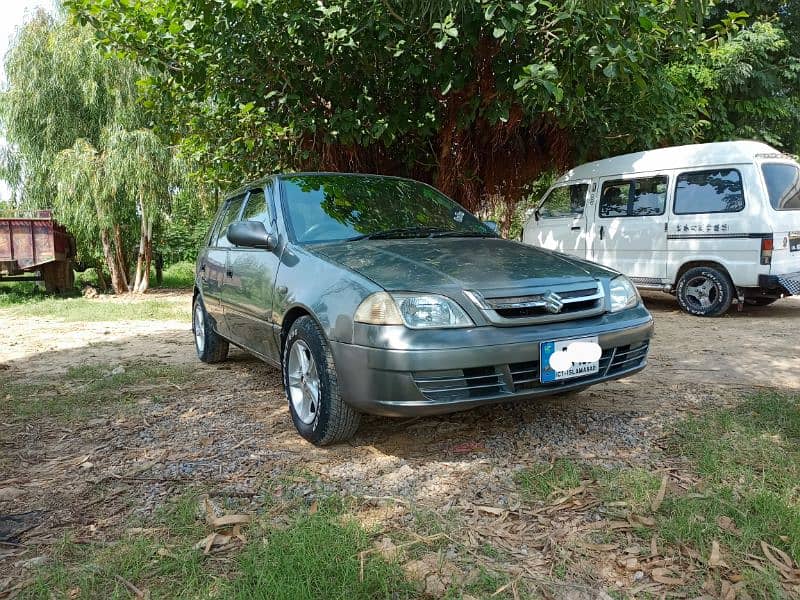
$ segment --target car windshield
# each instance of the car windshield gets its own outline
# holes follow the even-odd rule
[[[312,174],[282,177],[285,207],[290,227],[298,243],[318,243],[349,240],[412,237],[465,236],[496,237],[494,232],[459,205],[431,187],[415,181],[387,177],[337,174]]]

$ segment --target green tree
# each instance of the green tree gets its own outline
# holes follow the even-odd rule
[[[6,59],[7,86],[0,97],[0,123],[9,145],[5,153],[3,174],[9,179],[19,204],[31,207],[55,207],[57,218],[76,234],[82,259],[102,259],[111,276],[113,289],[118,293],[130,290],[143,292],[148,288],[153,230],[178,179],[171,150],[146,126],[136,84],[146,73],[130,60],[103,54],[95,45],[92,31],[41,11],[21,29]],[[130,280],[129,250],[138,242],[136,277]]]
[[[775,15],[745,18],[719,5],[662,0],[526,1],[472,0],[332,0],[316,3],[293,0],[262,0],[117,2],[113,0],[65,0],[70,12],[96,29],[101,44],[135,58],[152,70],[142,87],[146,105],[166,116],[165,128],[195,161],[202,177],[230,184],[278,169],[320,169],[401,174],[429,181],[472,210],[498,204],[512,209],[540,174],[588,159],[669,144],[747,135],[794,144],[784,125],[796,102],[796,88],[782,71],[794,64],[780,20],[790,14],[779,6]],[[783,94],[784,105],[770,104],[770,117],[759,117],[760,105]],[[745,57],[753,69],[748,73],[730,72]],[[506,210],[506,230],[513,210]]]

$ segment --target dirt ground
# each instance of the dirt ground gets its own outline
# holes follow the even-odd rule
[[[48,544],[69,528],[78,538],[111,539],[136,516],[145,515],[189,485],[212,494],[238,496],[256,503],[264,480],[299,470],[314,473],[323,489],[372,501],[361,513],[365,523],[401,528],[415,507],[441,512],[454,508],[462,512],[465,540],[493,542],[516,558],[524,576],[552,572],[553,547],[586,522],[586,509],[576,506],[545,521],[536,518],[498,521],[498,514],[520,510],[520,497],[513,479],[516,470],[567,456],[603,466],[637,465],[656,470],[675,468],[663,459],[661,444],[665,425],[680,416],[730,401],[741,393],[764,387],[800,390],[800,299],[786,299],[768,307],[748,307],[719,319],[699,319],[680,312],[673,298],[657,293],[645,297],[657,323],[648,368],[629,379],[599,385],[579,394],[556,399],[483,408],[459,414],[404,420],[366,417],[353,442],[322,450],[306,443],[293,431],[278,371],[235,349],[223,365],[203,365],[196,360],[188,320],[190,295],[166,292],[162,297],[186,306],[187,321],[65,323],[57,320],[12,317],[0,310],[0,375],[16,383],[31,379],[61,381],[68,368],[90,364],[129,365],[138,361],[159,362],[191,369],[189,380],[160,391],[144,390],[126,410],[100,410],[88,420],[65,423],[35,421],[0,423],[0,489],[18,490],[0,500],[0,514],[36,512],[24,543]],[[23,568],[14,552],[0,553],[0,575],[20,576]],[[628,586],[612,568],[603,575],[607,585]]]

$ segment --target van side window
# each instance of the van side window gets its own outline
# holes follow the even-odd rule
[[[665,175],[648,178],[608,181],[603,184],[599,206],[599,213],[601,217],[610,218],[616,217],[657,216],[665,213],[668,179]]]
[[[738,170],[732,169],[719,169],[679,174],[677,180],[674,202],[674,214],[692,214],[738,212],[744,209],[745,204],[741,176]]]
[[[211,246],[227,248],[233,245],[227,238],[227,227],[237,219],[245,198],[241,196],[228,201],[225,207],[217,229],[211,241]]]
[[[556,218],[575,217],[583,214],[585,205],[588,188],[588,184],[584,183],[557,187],[552,190],[540,207],[538,213],[540,218]]]
[[[769,163],[762,165],[762,170],[766,184],[771,205],[776,210],[800,210],[800,169],[795,165],[783,163]]]

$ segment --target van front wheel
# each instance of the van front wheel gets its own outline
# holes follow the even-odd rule
[[[682,309],[691,314],[708,317],[717,317],[727,312],[731,305],[734,297],[734,288],[727,274],[716,268],[703,266],[688,269],[679,279],[676,291],[677,300]]]

